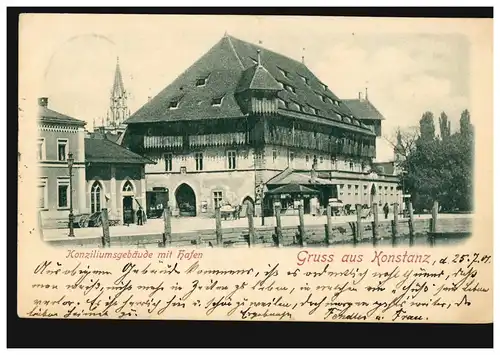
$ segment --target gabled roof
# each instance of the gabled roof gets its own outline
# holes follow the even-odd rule
[[[386,119],[383,116],[376,108],[368,99],[345,99],[343,101],[353,114],[354,116],[364,120],[382,120]]]
[[[280,91],[281,87],[277,81],[271,75],[262,65],[255,64],[255,65],[245,70],[242,75],[238,86],[236,92],[242,92],[248,90],[265,90]]]
[[[50,123],[63,124],[67,124],[81,126],[85,126],[86,122],[63,114],[43,106],[38,106],[38,117],[40,121]]]
[[[93,163],[112,163],[135,164],[154,164],[156,163],[131,151],[113,142],[98,135],[94,135],[93,138],[85,138],[85,161]]]
[[[125,121],[126,124],[150,122],[205,119],[209,118],[234,118],[246,116],[236,99],[237,93],[249,88],[279,90],[279,108],[286,111],[306,114],[312,117],[321,117],[328,122],[343,122],[343,118],[353,115],[347,106],[301,62],[295,60],[257,45],[240,40],[231,36],[226,35],[175,80]],[[369,133],[369,128],[363,124],[347,123],[347,127],[356,127],[360,130]],[[212,105],[212,100],[223,98],[221,105]],[[197,86],[198,81],[203,84]],[[302,109],[295,104],[302,105]],[[260,49],[260,58],[257,57]]]

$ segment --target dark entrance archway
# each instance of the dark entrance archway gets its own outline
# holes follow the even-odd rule
[[[196,216],[196,197],[194,192],[192,188],[187,184],[183,183],[176,189],[175,194],[176,203],[179,210],[179,216]]]
[[[250,207],[255,214],[255,205],[254,200],[250,197],[248,196],[244,198],[242,202],[242,207],[240,213],[240,217],[243,217],[247,215],[247,211]]]

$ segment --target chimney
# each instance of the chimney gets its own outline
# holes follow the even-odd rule
[[[257,58],[258,66],[261,66],[261,57],[260,52],[261,52],[259,48],[257,51]]]
[[[148,96],[147,100],[148,102],[153,98],[151,96]]]
[[[358,92],[358,97],[361,102],[363,99],[362,92]]]
[[[38,103],[40,107],[48,107],[48,97],[42,97],[38,98]]]

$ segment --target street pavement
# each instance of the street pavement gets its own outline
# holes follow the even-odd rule
[[[164,230],[164,224],[162,219],[148,219],[146,223],[141,226],[133,224],[128,226],[124,225],[110,227],[110,236],[127,236],[138,235],[161,234]],[[182,217],[178,218],[172,218],[172,233],[193,232],[205,230],[215,229],[215,218],[197,217]],[[102,236],[102,227],[90,227],[88,228],[75,228],[74,233],[76,238],[93,238]],[[43,240],[61,240],[68,239],[69,229],[44,229],[43,234]],[[247,218],[242,218],[237,220],[222,220],[222,228],[230,228],[247,227],[248,223]],[[304,215],[304,223],[306,226],[311,225],[321,225],[326,224],[326,216],[320,216]],[[282,226],[297,226],[299,223],[299,216],[281,216],[281,222]],[[332,224],[356,221],[356,215],[340,216],[332,217]],[[473,216],[466,214],[460,215],[454,214],[439,214],[438,218],[463,218]],[[276,222],[275,217],[265,217],[264,226],[275,226]],[[263,226],[261,217],[254,217],[254,224],[256,228]],[[414,219],[429,219],[432,217],[428,214],[426,215],[414,215]],[[379,214],[379,222],[385,219],[383,214]],[[366,218],[362,222],[372,221],[373,217]],[[403,218],[399,216],[399,220],[407,220],[407,218]],[[392,219],[393,215],[389,215],[388,220]]]

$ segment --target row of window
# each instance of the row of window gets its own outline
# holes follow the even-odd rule
[[[58,138],[57,141],[57,160],[60,161],[66,161],[68,157],[68,143],[69,145],[68,139],[64,138]],[[46,160],[46,151],[45,138],[39,138],[37,144],[37,159],[40,161]]]
[[[392,191],[394,190],[394,186],[379,186],[379,190],[382,190],[383,188],[386,190],[390,189]],[[345,185],[346,184],[340,184],[339,187],[339,189],[344,189]],[[351,189],[353,185],[349,184],[347,184],[347,189],[349,190]],[[368,189],[368,185],[363,185],[363,189],[366,190]],[[359,189],[359,185],[354,185],[354,187],[357,191]]]
[[[237,167],[237,156],[236,151],[227,151],[226,153],[227,165],[228,170],[235,170]],[[195,153],[195,171],[204,171],[204,157],[203,153],[199,152],[200,153]],[[164,153],[165,167],[165,171],[169,172],[173,170],[173,153]]]
[[[232,150],[226,152],[227,165],[227,169],[232,170],[237,169],[237,155],[236,151]],[[204,157],[203,153],[199,152],[194,154],[195,160],[195,171],[204,171]],[[163,155],[165,163],[165,171],[169,172],[173,171],[173,153],[166,153]],[[316,155],[312,155],[312,163],[322,165],[324,162],[324,157],[319,155],[319,160]],[[292,150],[289,153],[289,163],[293,164],[295,158],[295,154]],[[277,161],[278,155],[277,150],[273,150],[272,155],[273,162]],[[311,161],[311,157],[308,153],[305,156],[305,162],[308,163]],[[354,162],[350,161],[352,162],[348,162],[349,166],[349,169],[354,170]],[[330,157],[332,164],[335,164],[336,160],[335,155]],[[361,168],[364,169],[363,163]]]

